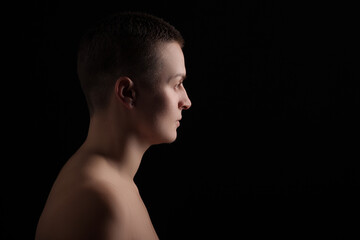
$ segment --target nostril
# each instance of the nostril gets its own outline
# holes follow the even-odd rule
[[[183,110],[187,110],[191,107],[191,103],[189,100],[189,102],[183,105],[182,108]]]

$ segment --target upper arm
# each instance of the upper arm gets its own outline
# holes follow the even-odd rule
[[[120,221],[119,217],[111,200],[107,195],[95,189],[86,189],[78,196],[73,205],[70,205],[64,220],[63,223],[67,228],[67,239],[75,239],[73,240],[88,239],[111,240],[116,238],[113,237],[115,228],[114,226]]]
[[[126,228],[123,222],[123,212],[114,200],[111,194],[103,189],[90,187],[76,191],[76,193],[59,204],[56,210],[46,218],[50,221],[44,225],[48,224],[48,229],[47,236],[53,236],[48,239],[84,240],[107,240],[124,239],[126,232]]]

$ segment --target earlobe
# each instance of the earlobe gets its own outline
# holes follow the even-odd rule
[[[119,77],[116,82],[115,85],[115,93],[117,98],[125,107],[129,109],[133,108],[134,104],[135,104],[136,94],[134,86],[134,83],[130,78],[126,77]]]

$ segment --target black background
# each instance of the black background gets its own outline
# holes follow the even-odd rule
[[[345,3],[315,2],[241,1],[237,2],[215,1],[210,2],[152,1],[125,1],[71,2],[61,1],[39,2],[19,4],[9,20],[17,37],[14,71],[11,78],[16,80],[15,92],[9,102],[16,101],[12,108],[9,143],[13,147],[7,160],[12,170],[3,169],[2,226],[4,239],[33,239],[37,222],[53,182],[62,166],[85,139],[89,120],[85,101],[76,74],[76,53],[78,40],[84,30],[100,19],[114,12],[132,10],[143,11],[162,17],[180,30],[186,41],[184,51],[188,76],[185,85],[193,104],[190,110],[186,111],[175,143],[151,147],[146,154],[135,179],[160,239],[258,239],[262,237],[274,237],[280,239],[343,239],[356,234],[354,217],[358,218],[359,187],[360,183],[356,163],[359,158],[359,71],[356,36],[358,31],[355,6]]]

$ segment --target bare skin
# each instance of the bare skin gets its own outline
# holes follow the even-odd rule
[[[152,240],[158,238],[148,213],[133,179],[139,167],[143,154],[151,145],[174,141],[181,116],[181,111],[189,108],[191,103],[182,84],[186,73],[183,54],[179,45],[173,41],[169,43],[162,43],[158,51],[162,64],[159,86],[154,90],[145,89],[137,85],[127,77],[120,77],[115,85],[108,108],[96,111],[91,117],[87,139],[77,152],[70,158],[61,171],[53,186],[38,224],[36,235],[36,240],[56,239],[61,240],[118,240],[127,239]]]

